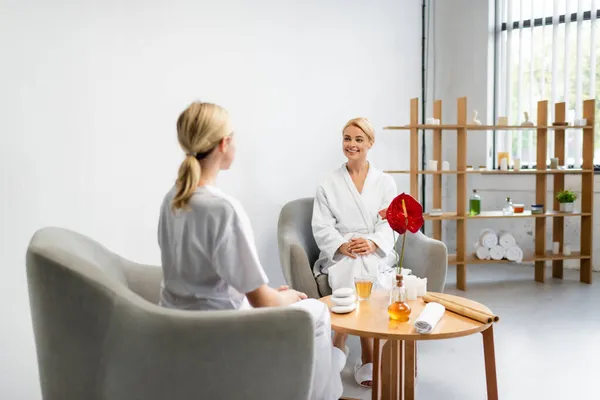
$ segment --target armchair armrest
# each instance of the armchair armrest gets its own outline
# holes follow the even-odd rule
[[[141,264],[122,259],[122,266],[129,289],[151,303],[158,304],[160,295],[160,287],[162,282],[163,276],[162,268],[159,266],[154,266]]]
[[[124,300],[117,309],[107,335],[104,362],[112,367],[105,371],[103,379],[105,385],[103,397],[119,399],[150,398],[154,399],[167,398],[179,399],[200,397],[209,399],[226,398],[238,398],[242,389],[247,399],[274,398],[305,400],[309,396],[314,359],[314,324],[309,313],[301,309],[290,307],[255,309],[246,311],[184,311],[165,309],[151,304]]]
[[[307,255],[296,234],[290,231],[285,231],[278,234],[279,248],[279,254],[283,272],[286,282],[294,289],[306,293],[308,297],[317,299],[321,297],[319,293],[315,278]]]

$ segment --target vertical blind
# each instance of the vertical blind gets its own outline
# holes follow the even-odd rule
[[[598,15],[597,0],[497,0],[496,9],[496,116],[507,116],[510,125],[519,125],[525,120],[524,113],[528,112],[530,121],[537,122],[537,101],[549,100],[549,125],[554,121],[554,103],[565,102],[567,110],[567,121],[582,118],[582,103],[584,99],[597,98],[600,92],[597,87],[596,64],[597,47],[600,43],[596,26]],[[536,138],[533,130],[523,131],[496,131],[495,138],[496,150],[509,152],[512,160],[519,158],[523,167],[534,167],[537,162],[535,155]],[[582,144],[582,131],[569,128],[566,133],[566,160],[568,165],[576,168],[581,166]],[[600,165],[600,138],[599,132],[600,118],[597,118],[594,164]],[[548,157],[554,157],[553,132],[549,130]],[[600,105],[597,100],[597,112]]]

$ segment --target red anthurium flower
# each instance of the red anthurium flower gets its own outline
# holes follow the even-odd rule
[[[418,201],[411,196],[405,193],[402,193],[393,200],[387,209],[386,214],[386,218],[391,228],[400,234],[404,234],[407,230],[413,233],[415,233],[420,230],[424,223],[422,206]]]

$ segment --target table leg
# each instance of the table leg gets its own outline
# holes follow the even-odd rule
[[[415,351],[415,378],[417,378],[418,372],[418,343],[419,342],[415,341],[415,347],[414,345]]]
[[[402,364],[400,359],[401,355],[401,341],[393,340],[390,347],[391,352],[390,357],[391,367],[390,382],[391,380],[390,391],[390,399],[401,400],[400,393],[401,393],[400,388],[402,386],[401,381],[401,368]]]
[[[404,362],[403,355],[403,341],[389,340],[383,345],[381,360],[382,365],[381,378],[382,384],[381,389],[381,400],[401,400],[403,391],[403,374],[402,376]]]
[[[403,340],[399,340],[398,342],[398,380],[399,384],[398,389],[398,400],[402,400],[404,397],[404,392],[405,380],[404,376],[405,370],[405,359],[404,361],[405,353],[405,343]]]
[[[493,330],[493,323],[487,329],[482,332],[483,338],[484,354],[486,375],[487,393],[487,400],[498,400],[498,389],[496,373],[495,352]]]
[[[404,385],[404,400],[415,400],[415,341],[405,340],[404,358],[405,362]]]
[[[373,363],[373,373],[372,396],[372,400],[380,400],[381,390],[381,358],[380,339],[375,338],[373,341],[373,354],[374,358]]]

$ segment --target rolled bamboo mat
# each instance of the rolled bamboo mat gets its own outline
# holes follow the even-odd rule
[[[481,310],[451,299],[432,293],[428,294],[435,298],[456,304],[459,306],[467,308],[479,313],[491,316],[493,318],[493,322],[498,322],[500,317],[492,313],[489,313],[486,311]]]
[[[486,312],[452,300],[429,293],[422,297],[425,302],[436,302],[444,306],[448,310],[463,316],[473,319],[482,323],[490,323],[499,321],[499,317],[497,315]]]

